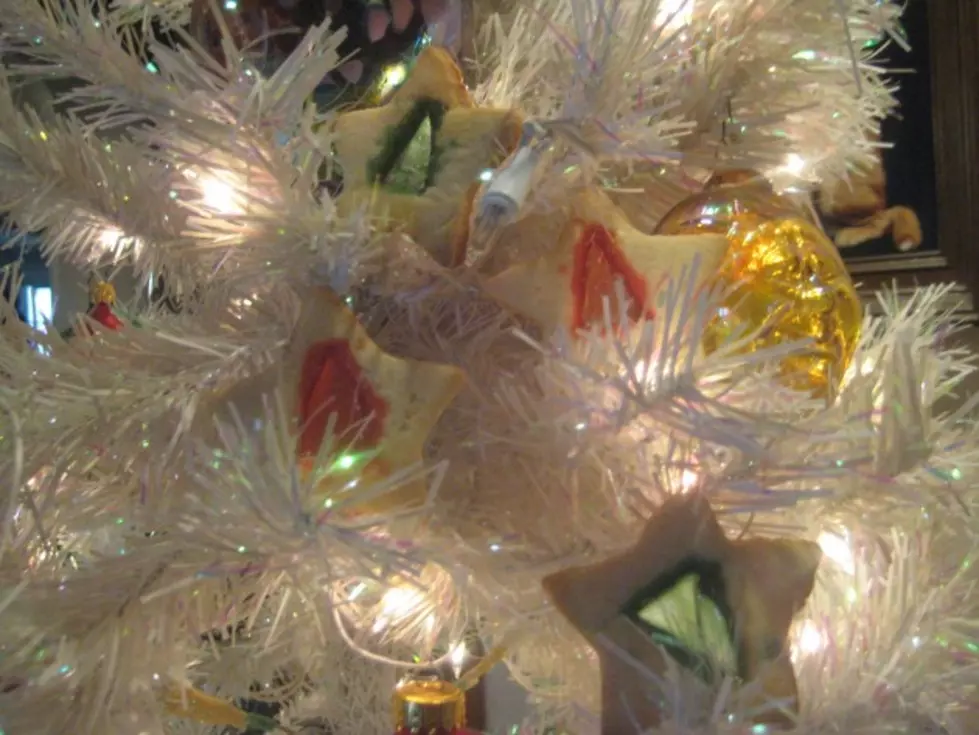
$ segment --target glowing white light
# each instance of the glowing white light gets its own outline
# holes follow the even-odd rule
[[[411,588],[395,587],[388,590],[382,598],[380,606],[381,610],[373,627],[373,632],[378,633],[389,627],[391,623],[406,618],[421,605],[423,597],[420,592]]]
[[[680,485],[681,489],[684,494],[688,493],[692,490],[697,487],[700,481],[700,475],[696,472],[690,469],[684,469],[680,479]]]
[[[449,659],[456,677],[460,675],[468,654],[468,651],[464,642],[459,642],[450,649]]]
[[[784,169],[786,172],[795,176],[801,176],[806,168],[806,160],[797,154],[793,153],[788,155],[785,162]]]
[[[102,248],[104,252],[119,255],[131,247],[135,249],[139,247],[139,241],[134,238],[128,236],[121,230],[114,227],[108,227],[100,232],[97,239],[98,244]]]
[[[383,96],[397,88],[407,77],[407,70],[404,64],[397,64],[384,70],[380,83],[380,94]]]
[[[657,27],[664,27],[668,30],[675,30],[689,24],[693,15],[693,10],[694,0],[661,0],[658,8],[655,22]]]
[[[822,532],[818,538],[818,543],[824,555],[845,572],[851,575],[855,573],[855,563],[850,541],[847,537],[828,532]]]
[[[98,241],[101,246],[107,250],[116,250],[120,241],[124,235],[122,231],[115,228],[107,228],[100,233]]]
[[[812,655],[821,651],[825,646],[827,641],[825,635],[815,623],[810,620],[806,620],[798,628],[791,648],[793,659],[797,659],[802,656]]]
[[[395,587],[387,591],[384,596],[381,603],[384,614],[392,616],[403,616],[409,613],[420,604],[422,597],[421,593],[414,589],[410,588]]]
[[[231,185],[213,176],[202,176],[199,181],[204,204],[217,213],[226,215],[242,213],[242,209],[239,195]]]

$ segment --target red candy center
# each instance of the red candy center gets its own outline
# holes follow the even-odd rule
[[[644,317],[652,319],[655,311],[647,305],[649,295],[646,280],[634,270],[618,246],[614,233],[601,225],[589,223],[583,226],[581,235],[575,246],[571,287],[573,299],[572,328],[578,331],[604,319],[603,300],[609,298],[614,318],[616,304],[615,281],[621,278],[629,300],[628,315],[634,322]]]
[[[318,453],[325,437],[330,417],[335,416],[333,430],[336,451],[354,450],[363,451],[376,447],[381,440],[389,407],[366,378],[346,340],[329,340],[313,344],[306,353],[300,374],[298,419],[300,424],[298,452],[301,457],[309,457]]]

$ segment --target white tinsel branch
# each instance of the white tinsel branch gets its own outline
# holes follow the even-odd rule
[[[601,159],[623,157],[650,162],[678,160],[690,166],[713,168],[721,161],[727,166],[779,170],[790,152],[806,162],[805,170],[793,173],[811,181],[844,176],[852,165],[869,161],[875,150],[868,137],[894,105],[892,91],[865,47],[871,42],[900,37],[894,27],[900,9],[895,3],[872,0],[747,0],[735,2],[632,0],[598,3],[593,0],[529,1],[507,17],[492,16],[483,32],[484,80],[476,93],[484,102],[521,107],[538,120],[562,120],[576,128],[574,149]]]

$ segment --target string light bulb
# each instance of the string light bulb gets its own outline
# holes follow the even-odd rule
[[[415,611],[422,604],[423,596],[418,590],[406,587],[393,587],[385,592],[380,604],[380,611],[373,627],[373,632],[378,633],[388,628],[392,622],[405,619]]]
[[[233,187],[216,177],[208,176],[202,178],[200,184],[204,202],[207,207],[220,214],[227,215],[241,213],[239,198]]]
[[[687,25],[691,22],[693,15],[693,0],[661,0],[657,13],[655,22],[657,27],[665,29],[669,31],[678,29]]]
[[[96,239],[97,244],[101,249],[103,253],[110,254],[117,256],[121,255],[131,248],[136,251],[139,247],[140,243],[136,238],[129,237],[121,230],[115,227],[110,226],[100,231]]]
[[[244,213],[242,197],[235,187],[224,178],[213,173],[199,173],[193,170],[189,170],[185,172],[186,177],[195,183],[200,191],[202,202],[206,208],[219,215],[235,215]]]
[[[109,227],[103,230],[98,237],[99,244],[107,251],[113,251],[117,249],[121,240],[124,236],[121,230]]]
[[[700,484],[700,475],[692,469],[684,469],[681,474],[680,483],[681,492],[685,494],[690,492]]]
[[[786,157],[784,168],[785,172],[795,176],[801,176],[805,170],[807,165],[806,161],[800,154],[792,153]]]
[[[403,83],[407,76],[407,67],[403,64],[397,64],[385,69],[382,75],[379,86],[379,93],[382,97],[387,95]]]
[[[850,575],[855,574],[855,561],[851,544],[848,537],[829,532],[822,532],[818,537],[817,541],[825,557],[835,563],[841,570]]]
[[[797,660],[802,657],[813,655],[822,651],[825,647],[827,642],[826,637],[822,630],[811,620],[805,620],[797,628],[791,648],[792,659]]]
[[[551,147],[553,142],[550,134],[537,123],[529,122],[524,124],[522,139],[516,152],[494,173],[480,175],[480,180],[486,184],[479,198],[474,217],[477,231],[490,232],[514,221],[525,204],[533,187],[537,173],[545,154]]]
[[[449,659],[454,673],[457,678],[460,676],[468,655],[468,650],[464,642],[459,642],[450,649]]]

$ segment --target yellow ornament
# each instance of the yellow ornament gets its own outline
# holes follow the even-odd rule
[[[115,305],[117,296],[114,287],[109,282],[99,280],[92,283],[89,290],[89,299],[91,304],[96,305],[102,303],[112,306]]]
[[[815,222],[803,215],[791,201],[776,194],[765,179],[753,172],[735,171],[714,176],[702,193],[684,200],[662,219],[656,233],[667,235],[716,233],[728,236],[728,250],[717,277],[730,290],[704,338],[704,349],[711,352],[734,335],[758,333],[745,350],[751,352],[787,342],[810,340],[812,347],[784,359],[780,368],[786,383],[794,388],[811,391],[817,395],[833,394],[854,352],[862,322],[862,308],[857,292],[836,247]]]

